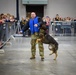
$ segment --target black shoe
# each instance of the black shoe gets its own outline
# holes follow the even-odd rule
[[[41,61],[44,61],[44,58],[41,58]]]
[[[30,59],[35,59],[35,57],[31,57]]]

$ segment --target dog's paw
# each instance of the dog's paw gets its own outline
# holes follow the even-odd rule
[[[55,59],[57,58],[53,59],[53,60],[57,60]]]

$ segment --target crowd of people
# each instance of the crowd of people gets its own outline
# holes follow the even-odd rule
[[[76,18],[66,17],[63,18],[58,15],[60,14],[56,14],[55,18],[52,19],[52,21],[76,21]]]
[[[14,15],[8,14],[10,13],[5,14],[1,13],[0,16],[0,49],[3,43],[2,42],[2,34],[3,30],[1,29],[3,29],[2,25],[7,22],[15,22],[16,21]]]
[[[63,18],[58,15],[60,14],[55,14],[57,15],[53,18],[52,18],[48,16],[42,18],[43,21],[46,21],[47,25],[46,23],[48,30],[49,28],[50,22],[53,21],[76,21],[76,18],[67,17]],[[22,29],[23,27],[27,22],[29,19],[28,17],[24,18],[22,17],[20,24]]]
[[[10,13],[5,14],[1,13],[0,16],[0,23],[10,22],[14,22],[15,20],[15,19],[14,15],[8,14]]]
[[[76,21],[76,18],[67,17],[63,18],[60,16],[58,15],[60,14],[55,14],[57,15],[53,18],[51,18],[48,16],[41,18],[44,20],[50,21],[48,20],[55,21]],[[15,19],[14,15],[8,14],[10,13],[5,14],[1,13],[0,16],[0,23],[10,22],[14,22],[15,20]],[[21,23],[21,29],[23,26],[29,19],[28,17],[24,18],[22,16]],[[49,22],[48,21],[48,23],[49,23]]]
[[[47,30],[47,34],[49,31],[49,26],[51,21],[76,21],[76,18],[67,17],[63,18],[59,16],[61,15],[57,14],[56,15],[54,18],[51,18],[48,16],[42,18],[43,21],[46,22]],[[17,21],[14,15],[8,14],[10,13],[5,14],[1,13],[0,16],[0,24],[7,22],[17,22]],[[24,26],[25,24],[26,26],[26,24],[29,20],[31,18],[28,17],[24,18],[23,16],[22,19],[20,21],[21,30]],[[0,38],[0,46],[2,44],[1,41],[1,36]],[[30,34],[30,30],[28,30],[28,34]],[[1,35],[1,31],[0,34]],[[1,29],[1,28],[0,27],[0,29]],[[24,35],[25,35],[25,34],[24,33]]]

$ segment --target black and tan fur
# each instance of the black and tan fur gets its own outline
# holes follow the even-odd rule
[[[45,44],[49,44],[49,47],[48,47],[50,51],[51,51],[53,52],[49,55],[55,54],[55,57],[54,59],[55,61],[58,55],[57,52],[58,48],[58,44],[56,40],[51,36],[48,34],[46,34],[46,29],[47,31],[46,26],[44,23],[40,28],[39,37],[40,38],[36,40],[38,41],[36,42],[41,41]]]

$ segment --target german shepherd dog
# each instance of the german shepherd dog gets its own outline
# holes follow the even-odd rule
[[[58,47],[58,43],[57,42],[53,37],[46,33],[46,31],[47,29],[45,24],[42,24],[40,28],[39,37],[39,39],[37,39],[37,42],[41,41],[45,44],[49,44],[48,49],[49,47],[49,49],[52,53],[48,55],[50,55],[55,54],[55,58],[54,59],[55,61],[58,55],[57,53]]]

